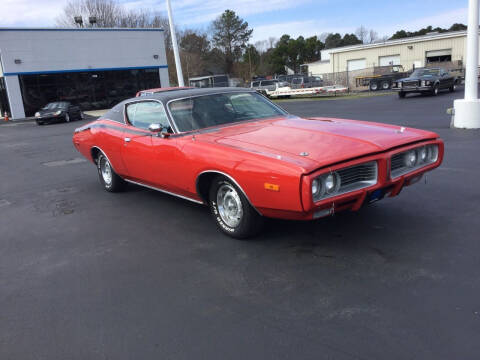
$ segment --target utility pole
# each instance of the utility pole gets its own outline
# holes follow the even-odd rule
[[[479,0],[469,0],[467,39],[465,81],[465,99],[458,99],[454,101],[454,110],[453,127],[460,128],[476,129],[480,128],[480,102],[478,98],[478,72],[479,58],[478,54],[479,48]]]
[[[177,75],[178,83],[179,87],[183,87],[185,86],[183,76],[181,63],[179,53],[175,30],[172,13],[171,4],[170,0],[166,0],[167,2],[167,8],[169,20],[170,29],[175,61]]]

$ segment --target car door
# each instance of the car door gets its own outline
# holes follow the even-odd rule
[[[125,112],[127,125],[124,130],[124,145],[122,149],[122,158],[126,168],[127,176],[130,180],[153,186],[162,186],[165,182],[165,162],[161,159],[167,157],[172,152],[162,151],[163,144],[171,148],[172,140],[158,136],[161,133],[154,133],[148,129],[151,124],[161,124],[165,131],[169,131],[170,125],[164,108],[161,102],[154,100],[145,100],[143,101],[137,101],[126,104]]]
[[[451,80],[448,73],[444,70],[440,70],[440,87],[443,89],[448,88],[452,85],[450,83],[451,81]]]

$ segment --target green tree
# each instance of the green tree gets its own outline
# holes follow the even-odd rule
[[[338,33],[332,34],[334,33],[331,33],[326,37],[325,42],[325,49],[335,48],[338,47],[342,46],[342,38],[340,34]]]
[[[242,49],[246,46],[254,29],[249,29],[248,23],[236,15],[235,11],[229,10],[225,10],[225,12],[212,22],[213,35],[212,39],[214,45],[222,51],[224,55],[226,73],[232,73],[234,62],[238,60],[242,53]]]
[[[356,35],[354,34],[345,34],[342,40],[341,45],[342,46],[346,46],[353,45],[362,44],[362,41],[358,39]]]

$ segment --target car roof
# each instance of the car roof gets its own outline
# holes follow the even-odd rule
[[[172,90],[165,92],[154,93],[146,96],[141,97],[142,100],[153,99],[159,100],[165,103],[172,100],[191,97],[198,96],[213,94],[225,93],[240,92],[256,92],[248,88],[217,87],[211,88],[198,88],[182,89]],[[132,101],[137,101],[140,99],[138,97],[126,100],[125,102]]]

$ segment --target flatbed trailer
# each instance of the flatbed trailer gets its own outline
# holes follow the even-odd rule
[[[298,96],[319,95],[323,94],[342,93],[349,91],[347,87],[334,85],[332,86],[317,87],[311,88],[307,88],[293,89],[289,87],[277,87],[274,91],[265,90],[265,94],[270,98],[291,97]]]
[[[355,83],[356,87],[368,87],[371,91],[384,90],[388,90],[392,87],[392,83],[396,80],[403,78],[408,77],[409,73],[404,70],[402,65],[390,65],[388,66],[374,67],[374,74],[366,76],[359,76],[355,77]]]

